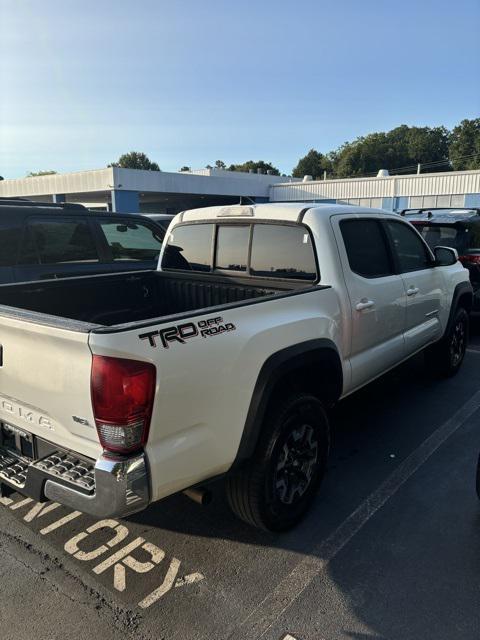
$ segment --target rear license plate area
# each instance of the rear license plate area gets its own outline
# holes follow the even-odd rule
[[[36,459],[36,441],[35,436],[19,428],[7,423],[0,423],[0,446],[17,455],[32,460]]]

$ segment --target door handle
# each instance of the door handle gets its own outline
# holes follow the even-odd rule
[[[407,290],[407,295],[410,296],[416,295],[419,291],[419,288],[412,286]]]
[[[360,301],[360,302],[356,304],[356,311],[360,311],[368,309],[373,308],[375,304],[375,302],[371,300],[368,300],[365,298]]]

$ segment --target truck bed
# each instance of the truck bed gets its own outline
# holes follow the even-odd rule
[[[287,292],[298,287],[299,283],[280,282],[273,287],[270,282],[247,283],[240,280],[207,274],[203,275],[153,271],[113,274],[16,284],[0,286],[0,304],[15,310],[22,310],[92,324],[110,326],[168,316]]]

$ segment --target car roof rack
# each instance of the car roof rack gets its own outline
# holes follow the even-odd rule
[[[480,208],[476,207],[423,207],[419,208],[412,208],[404,209],[400,211],[400,215],[404,217],[409,216],[422,215],[427,214],[428,219],[434,217],[435,212],[448,212],[457,213],[457,211],[460,216],[463,213],[469,213],[474,212],[474,215],[480,215]]]
[[[3,204],[5,206],[38,207],[46,207],[61,210],[89,210],[84,205],[77,203],[68,203],[70,202],[60,203],[33,201],[25,198],[17,197],[0,197],[0,208]]]

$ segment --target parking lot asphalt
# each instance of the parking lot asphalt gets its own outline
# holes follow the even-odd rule
[[[329,472],[311,512],[296,530],[280,535],[257,532],[235,519],[228,509],[220,483],[216,488],[214,504],[202,508],[179,494],[127,519],[100,521],[55,504],[38,505],[14,493],[0,503],[0,582],[1,586],[0,629],[4,640],[116,637],[151,639],[216,639],[379,640],[478,640],[480,633],[480,505],[474,490],[475,465],[480,449],[480,321],[474,319],[470,346],[463,368],[454,379],[437,381],[428,375],[419,356],[339,404],[331,413],[334,436]]]

